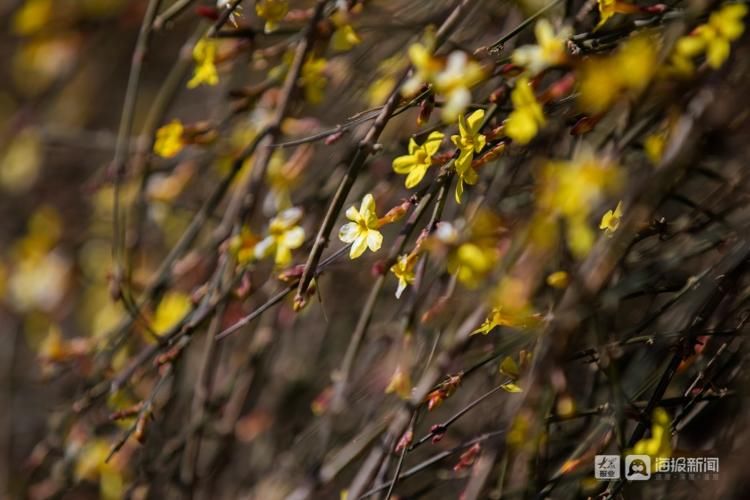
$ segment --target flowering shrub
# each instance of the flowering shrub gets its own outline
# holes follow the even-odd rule
[[[621,0],[532,2],[365,0],[137,0],[19,0],[6,7],[4,83],[0,85],[0,211],[0,312],[1,403],[8,409],[0,443],[9,447],[0,484],[2,498],[144,498],[190,494],[210,498],[395,498],[606,497],[658,495],[660,485],[594,480],[594,456],[632,452],[650,457],[721,456],[721,485],[706,494],[728,498],[745,483],[734,445],[747,437],[743,391],[750,248],[746,239],[750,115],[744,102],[750,76],[744,2],[632,2]],[[669,492],[691,494],[692,483],[673,483]]]

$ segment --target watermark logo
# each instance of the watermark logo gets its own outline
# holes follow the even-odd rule
[[[599,480],[612,480],[620,478],[620,465],[621,457],[618,455],[596,455],[594,464],[595,466],[595,478]]]
[[[630,481],[636,481],[647,480],[651,478],[651,458],[647,455],[627,455],[625,458],[625,478]]]

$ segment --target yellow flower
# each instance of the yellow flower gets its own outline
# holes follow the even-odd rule
[[[402,85],[402,94],[408,97],[412,96],[418,92],[421,86],[432,81],[437,74],[443,67],[442,61],[432,55],[432,41],[430,36],[424,44],[417,43],[412,44],[407,51],[413,67],[413,71],[412,76]]]
[[[598,9],[599,11],[600,19],[598,23],[595,28],[595,31],[605,24],[607,20],[613,16],[616,12],[615,6],[616,4],[616,0],[597,0]]]
[[[511,99],[515,110],[509,115],[505,122],[505,131],[506,135],[521,145],[528,144],[536,135],[540,127],[546,123],[542,108],[535,96],[527,78],[521,76],[517,81],[515,86],[511,94]]]
[[[590,150],[582,150],[574,156],[573,160],[568,162],[548,162],[542,170],[537,198],[537,208],[541,217],[541,227],[545,226],[545,219],[553,221],[559,216],[565,218],[567,233],[567,240],[575,256],[584,256],[594,243],[594,234],[587,223],[592,207],[596,205],[604,195],[613,192],[621,183],[621,175],[619,169],[604,159],[596,157]]]
[[[105,461],[110,452],[111,445],[102,439],[94,439],[83,446],[77,456],[74,471],[76,481],[86,480],[99,482],[99,498],[106,500],[122,499],[125,494],[125,483],[120,465],[113,460],[109,462]]]
[[[454,51],[448,56],[445,68],[433,77],[435,91],[445,96],[446,100],[441,110],[443,120],[447,123],[453,122],[464,111],[471,101],[471,93],[469,89],[483,80],[484,74],[482,67],[475,61],[470,59],[466,53],[461,51]]]
[[[645,153],[650,162],[655,165],[658,165],[662,157],[666,143],[667,130],[652,134],[646,137],[643,145]]]
[[[240,233],[232,237],[229,242],[229,250],[239,265],[244,265],[252,261],[255,257],[255,247],[259,240],[257,236],[247,227],[243,226],[240,231]]]
[[[599,228],[604,231],[607,236],[611,237],[618,228],[620,223],[621,218],[623,214],[622,211],[622,202],[619,202],[614,210],[608,210],[602,217]]]
[[[300,82],[304,89],[305,99],[312,104],[318,104],[324,99],[324,93],[328,80],[325,71],[327,64],[326,58],[317,58],[310,56],[305,62],[302,68],[301,73]]]
[[[566,287],[569,283],[569,276],[567,272],[563,271],[556,271],[547,276],[546,281],[549,286],[555,288],[561,289]]]
[[[490,272],[498,259],[497,250],[490,246],[468,242],[462,244],[458,248],[448,259],[448,271],[452,274],[456,274],[459,281],[468,287],[473,288],[479,285],[480,280]]]
[[[368,194],[363,198],[359,211],[352,205],[346,212],[346,216],[351,222],[343,225],[339,231],[339,239],[346,243],[352,243],[350,251],[350,259],[355,259],[361,256],[368,247],[373,252],[378,251],[381,247],[383,238],[382,234],[378,231],[380,225],[377,216],[374,198],[372,194]]]
[[[537,41],[537,45],[525,45],[518,48],[512,53],[512,60],[514,64],[522,66],[529,70],[533,74],[537,74],[548,67],[562,64],[566,61],[567,57],[566,45],[568,40],[572,35],[572,29],[566,26],[556,33],[553,28],[551,23],[545,19],[540,19],[535,26],[535,34]]]
[[[288,12],[289,9],[288,0],[258,0],[255,6],[256,14],[266,21],[264,29],[265,33],[270,33],[274,31],[278,28],[278,22],[284,18]]]
[[[600,19],[594,30],[595,31],[602,27],[615,13],[628,14],[636,13],[640,11],[639,7],[630,3],[618,0],[597,0],[598,8],[600,16]]]
[[[182,123],[178,120],[173,121],[159,128],[156,132],[156,136],[153,149],[156,154],[164,158],[170,158],[176,156],[183,148],[185,144],[182,137],[184,130]]]
[[[351,25],[352,24],[343,24],[336,29],[333,34],[331,40],[331,47],[336,51],[342,52],[351,50],[355,46],[360,44],[362,40]]]
[[[305,236],[305,230],[297,224],[302,218],[302,210],[296,207],[293,207],[283,211],[270,221],[268,231],[268,235],[255,246],[255,257],[259,259],[267,258],[273,254],[276,267],[282,267],[288,265],[292,259],[292,255],[291,250],[299,248],[303,244]]]
[[[444,137],[443,133],[436,131],[432,131],[423,145],[417,145],[416,141],[411,137],[408,149],[409,154],[398,157],[394,159],[392,165],[395,172],[399,174],[408,174],[405,181],[405,186],[408,190],[420,183],[426,173],[432,162],[432,157],[438,150]]]
[[[579,104],[585,112],[597,114],[604,111],[624,92],[628,91],[637,93],[642,91],[650,81],[657,66],[657,52],[652,40],[644,36],[636,36],[623,43],[616,53],[610,56],[590,58],[584,61],[581,67],[579,78]]]
[[[194,88],[202,84],[213,85],[217,85],[219,80],[217,70],[215,66],[215,60],[218,45],[216,41],[202,38],[196,44],[193,50],[193,58],[196,65],[193,76],[186,86],[189,88]]]
[[[410,398],[412,385],[409,373],[404,371],[400,366],[398,366],[385,390],[385,394],[394,393],[402,399],[407,400]]]
[[[672,65],[680,74],[691,75],[694,69],[692,59],[705,52],[707,64],[715,69],[719,68],[730,55],[730,43],[740,37],[744,30],[744,25],[742,21],[747,12],[747,8],[745,4],[738,3],[725,5],[710,15],[708,23],[698,26],[690,35],[680,38],[675,47],[675,51],[671,58]]]
[[[475,153],[479,153],[484,147],[486,143],[486,136],[478,133],[483,123],[485,112],[480,109],[468,116],[460,115],[458,123],[459,129],[459,135],[452,135],[451,140],[455,146],[459,148],[459,155],[454,164],[458,176],[458,180],[455,193],[455,199],[459,204],[464,188],[464,183],[471,185],[475,184],[477,180],[477,173],[471,166],[473,159]]]
[[[486,335],[499,326],[506,326],[519,329],[525,329],[533,327],[539,324],[539,317],[528,308],[517,308],[517,309],[500,306],[493,308],[490,314],[480,326],[480,327],[473,331],[471,335],[478,334],[482,334]]]
[[[648,455],[653,458],[660,457],[670,457],[672,453],[670,428],[671,424],[671,420],[667,412],[662,408],[656,408],[653,413],[652,418],[652,422],[651,437],[642,439],[635,444],[632,451],[633,454],[639,454]]]
[[[190,310],[192,305],[190,298],[185,294],[177,291],[173,291],[165,294],[159,303],[154,315],[151,327],[156,334],[164,334],[168,332],[180,322]]]
[[[14,33],[19,35],[26,36],[32,35],[42,30],[46,24],[50,21],[53,13],[53,0],[26,0],[20,8],[15,13],[12,20],[12,28]]]
[[[398,279],[398,287],[395,294],[397,299],[400,297],[407,286],[412,284],[415,279],[414,267],[416,262],[416,257],[408,254],[400,255],[395,264],[391,267],[391,271]]]

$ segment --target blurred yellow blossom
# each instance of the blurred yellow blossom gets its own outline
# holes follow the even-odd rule
[[[185,144],[183,138],[184,128],[182,124],[179,120],[174,120],[169,123],[161,127],[157,130],[153,149],[156,154],[164,158],[170,158],[176,156],[183,148]]]
[[[569,283],[569,276],[567,272],[563,271],[557,271],[548,275],[546,279],[546,283],[551,287],[561,289],[566,287]]]
[[[398,286],[395,295],[399,299],[405,289],[415,281],[415,273],[414,268],[416,261],[416,255],[405,254],[400,256],[399,256],[395,264],[390,268],[391,272],[398,278]]]
[[[303,86],[305,98],[310,104],[318,104],[324,99],[324,92],[328,82],[326,74],[327,61],[323,58],[316,58],[310,55],[303,65],[300,78],[300,84]]]
[[[494,247],[480,243],[467,242],[460,245],[448,258],[448,271],[452,274],[456,274],[459,281],[468,287],[473,288],[479,285],[481,279],[483,278],[491,271],[498,259],[498,252]]]
[[[175,291],[170,291],[164,295],[156,308],[151,326],[154,333],[161,335],[169,332],[169,330],[179,324],[188,313],[192,307],[190,297],[183,293]]]
[[[429,168],[432,164],[432,158],[439,149],[444,136],[441,132],[433,131],[422,145],[418,145],[412,136],[410,139],[408,149],[408,155],[400,156],[394,159],[392,165],[395,172],[399,174],[407,174],[405,181],[405,186],[408,190],[420,183]]]
[[[218,47],[218,43],[214,39],[201,38],[196,44],[193,50],[193,57],[195,64],[193,76],[189,81],[187,85],[188,88],[194,88],[203,84],[212,85],[217,85],[219,80],[217,70],[215,64],[216,55]]]
[[[409,58],[413,67],[412,74],[408,80],[403,84],[402,89],[403,95],[410,97],[417,93],[424,84],[431,82],[443,67],[443,63],[440,59],[433,56],[433,52],[434,40],[432,35],[428,33],[424,42],[411,44],[408,50]]]
[[[229,250],[239,265],[245,265],[252,261],[255,257],[255,246],[260,240],[247,226],[243,226],[240,231],[240,233],[233,236],[229,242]]]
[[[37,179],[43,158],[41,138],[36,130],[31,128],[27,128],[20,131],[11,141],[4,155],[0,156],[0,185],[4,189],[11,192],[23,192],[30,188]]]
[[[265,33],[271,33],[277,29],[279,21],[283,20],[287,14],[289,9],[288,0],[257,0],[255,6],[256,14],[266,21],[264,27]]]
[[[598,23],[594,29],[594,31],[600,29],[615,13],[630,14],[639,12],[638,6],[629,3],[621,0],[597,0],[597,2],[600,18]]]
[[[292,260],[292,255],[291,250],[299,248],[304,243],[305,233],[304,229],[298,225],[302,217],[303,213],[301,209],[297,207],[293,207],[283,211],[271,220],[268,229],[268,235],[255,246],[255,257],[259,259],[267,258],[273,254],[276,267],[282,267],[288,265]]]
[[[444,96],[445,100],[441,110],[442,119],[447,123],[454,122],[471,102],[471,94],[470,89],[484,79],[484,72],[480,64],[473,60],[463,51],[454,51],[448,56],[445,68],[433,77],[433,81],[436,92]]]
[[[636,36],[624,42],[613,55],[589,58],[582,63],[579,78],[579,104],[584,111],[591,113],[600,113],[604,111],[624,92],[640,93],[650,81],[657,66],[657,53],[654,41],[646,36]]]
[[[731,42],[739,38],[744,31],[744,24],[742,20],[747,13],[747,5],[740,3],[726,4],[710,15],[708,22],[699,26],[690,34],[681,38],[677,42],[670,61],[674,69],[680,74],[688,76],[694,72],[693,59],[704,53],[709,66],[715,69],[720,67],[730,55]]]
[[[383,239],[382,235],[379,230],[380,224],[378,220],[374,198],[372,194],[368,194],[363,198],[359,211],[355,206],[351,206],[346,212],[346,216],[351,222],[343,225],[339,231],[339,239],[346,243],[352,243],[350,251],[350,259],[355,259],[361,256],[368,247],[373,252],[378,251],[381,247]]]
[[[486,144],[486,136],[479,132],[484,120],[485,112],[480,109],[467,116],[461,115],[460,114],[458,124],[460,134],[451,136],[451,140],[455,146],[459,148],[459,155],[454,164],[458,178],[455,194],[456,203],[461,203],[461,198],[464,188],[464,183],[471,185],[475,184],[478,177],[476,171],[471,167],[475,152],[479,154]]]
[[[623,214],[622,209],[622,202],[619,202],[614,210],[608,210],[602,217],[599,228],[604,231],[607,236],[611,237],[618,228],[620,223],[621,218]]]
[[[587,220],[592,210],[605,194],[611,193],[621,185],[621,174],[619,169],[606,159],[594,155],[592,151],[584,149],[577,153],[571,161],[556,161],[548,162],[541,171],[537,201],[537,208],[543,216],[554,218],[560,216],[565,220],[568,244],[575,255],[579,257],[585,255],[593,244],[594,236]]]
[[[23,4],[15,13],[12,20],[12,28],[14,32],[19,35],[26,36],[32,35],[38,32],[50,21],[53,11],[53,0],[26,0]]]
[[[125,482],[119,465],[114,461],[105,462],[110,453],[111,445],[102,439],[93,439],[85,444],[77,455],[74,472],[75,477],[77,481],[88,480],[94,482],[99,482],[101,500],[114,500],[122,498],[125,494]]]
[[[486,335],[499,326],[505,326],[518,329],[527,329],[537,326],[540,322],[539,315],[535,313],[532,309],[526,306],[515,308],[507,306],[500,306],[492,308],[490,315],[485,320],[472,334],[482,334]]]
[[[334,51],[342,52],[351,50],[354,46],[359,45],[362,41],[361,39],[354,29],[351,24],[344,24],[337,27],[332,36],[331,41],[331,46]]]
[[[514,109],[505,121],[505,134],[517,143],[523,145],[528,143],[537,135],[539,128],[543,126],[546,122],[541,105],[537,100],[527,77],[520,77],[516,82],[515,86],[511,94],[511,98]]]
[[[556,32],[550,22],[546,19],[540,19],[535,26],[535,34],[537,41],[537,45],[525,45],[518,48],[512,53],[512,62],[517,65],[522,66],[533,74],[537,74],[548,67],[563,64],[567,59],[567,54],[566,47],[568,39],[572,36],[572,29],[569,27],[565,27]]]
[[[411,395],[412,385],[409,373],[403,370],[400,365],[396,369],[390,380],[388,385],[385,390],[385,394],[393,393],[400,397],[401,399],[408,400]]]
[[[660,457],[669,457],[672,455],[671,436],[670,425],[671,427],[671,420],[669,414],[662,408],[659,407],[654,410],[652,417],[651,437],[647,438],[643,438],[634,445],[632,452],[634,454],[648,455],[653,458]]]

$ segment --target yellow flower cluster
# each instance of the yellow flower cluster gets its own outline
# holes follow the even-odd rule
[[[711,14],[707,23],[700,25],[689,35],[679,39],[671,58],[671,64],[678,74],[687,76],[692,75],[695,69],[693,62],[695,58],[705,54],[706,60],[709,66],[715,69],[720,67],[729,57],[731,42],[739,38],[744,30],[744,24],[742,20],[747,13],[748,8],[744,3],[723,5],[718,11]]]
[[[459,115],[458,128],[459,126],[459,135],[451,135],[451,140],[455,146],[459,149],[459,155],[455,162],[455,169],[458,176],[458,180],[455,193],[456,202],[460,204],[462,195],[464,188],[464,183],[471,185],[475,184],[478,178],[477,172],[472,167],[472,163],[475,153],[479,153],[486,146],[486,136],[478,132],[484,123],[485,111],[480,109],[467,116]]]
[[[453,51],[446,59],[435,57],[432,53],[432,43],[430,39],[424,44],[416,43],[411,45],[408,52],[413,68],[413,75],[403,84],[402,93],[407,96],[413,95],[425,84],[431,84],[436,93],[443,95],[447,99],[442,108],[442,117],[445,122],[454,122],[471,102],[471,88],[483,80],[485,76],[484,71],[479,63],[471,59],[464,51]]]

